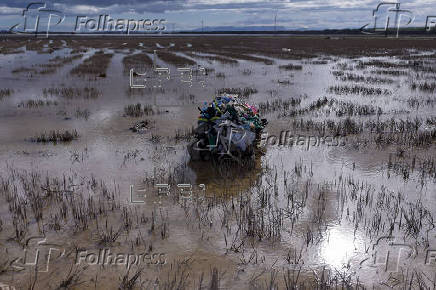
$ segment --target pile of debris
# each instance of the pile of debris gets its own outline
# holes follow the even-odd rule
[[[219,159],[226,158],[231,158],[239,161],[244,157],[254,157],[255,140],[259,137],[261,132],[267,124],[267,120],[260,118],[257,108],[246,103],[238,97],[238,95],[225,94],[215,98],[211,103],[205,103],[203,108],[199,108],[200,114],[198,121],[198,126],[195,130],[195,140],[187,147],[192,160],[210,160],[213,156]]]

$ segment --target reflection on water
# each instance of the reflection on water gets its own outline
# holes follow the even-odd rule
[[[256,88],[257,92],[248,97],[250,102],[256,103],[293,98],[301,98],[301,105],[282,107],[266,116],[269,121],[267,132],[277,135],[283,130],[291,130],[293,123],[302,120],[314,122],[327,120],[331,123],[349,117],[354,120],[382,120],[392,118],[434,115],[431,94],[411,90],[403,81],[409,77],[401,75],[391,84],[370,84],[394,90],[396,95],[392,97],[349,94],[335,95],[327,90],[331,85],[355,85],[354,81],[337,79],[331,72],[349,66],[345,71],[357,73],[359,61],[368,61],[368,58],[355,59],[333,58],[322,64],[307,63],[303,60],[275,59],[275,65],[265,65],[249,61],[240,61],[238,65],[223,64],[212,60],[196,59],[198,65],[214,69],[206,88],[197,86],[183,87],[177,79],[167,82],[163,90],[145,90],[132,94],[128,93],[129,75],[123,71],[122,60],[129,51],[105,50],[115,54],[108,69],[107,77],[95,81],[71,76],[69,71],[83,59],[58,69],[56,75],[39,75],[29,80],[26,75],[13,75],[9,65],[22,66],[30,62],[36,65],[42,64],[52,57],[69,55],[70,49],[60,49],[49,55],[29,51],[19,57],[8,55],[0,59],[0,79],[5,87],[17,88],[13,96],[1,100],[0,155],[2,169],[12,160],[17,168],[32,168],[51,175],[76,174],[83,179],[93,175],[119,186],[122,198],[127,203],[130,185],[140,183],[148,177],[152,187],[157,183],[166,183],[169,175],[178,183],[205,184],[207,193],[213,196],[225,192],[224,204],[204,203],[197,208],[196,200],[172,204],[171,197],[160,204],[162,212],[169,211],[170,243],[168,250],[190,251],[199,248],[217,255],[227,254],[236,260],[258,246],[256,255],[285,268],[290,266],[283,259],[290,248],[299,251],[302,244],[305,262],[309,265],[325,265],[332,269],[357,268],[377,235],[389,232],[391,224],[395,225],[395,230],[415,241],[432,246],[435,241],[430,217],[436,214],[435,180],[430,177],[422,185],[417,165],[409,176],[404,171],[407,154],[394,152],[404,167],[394,164],[391,171],[386,170],[392,148],[367,148],[366,144],[358,147],[351,137],[345,147],[311,147],[307,151],[304,146],[284,147],[266,147],[264,154],[258,154],[253,164],[241,167],[214,166],[207,162],[197,163],[187,161],[186,140],[177,140],[175,131],[189,129],[195,124],[199,106],[205,101],[209,101],[219,88]],[[42,97],[43,88],[58,87],[94,87],[101,91],[101,96],[92,100],[57,98],[58,107],[18,108],[19,101]],[[336,115],[336,105],[310,106],[324,95],[350,103],[383,107],[382,115]],[[77,128],[82,138],[70,144],[33,144],[26,141],[32,135],[49,130]],[[163,113],[132,118],[124,116],[124,106],[137,103],[146,104]],[[128,130],[136,121],[148,119],[151,125],[144,134],[134,134]],[[301,71],[283,71],[277,67],[291,63],[304,65]],[[89,120],[76,118],[76,109],[90,110]],[[409,104],[423,100],[428,104],[412,110]],[[363,76],[374,74],[371,67],[358,72]],[[141,41],[131,53],[139,53],[145,45]],[[314,130],[306,134],[324,135],[324,130]],[[89,49],[84,58],[96,53],[96,49]],[[421,215],[427,222],[414,224]],[[222,73],[225,77],[215,78],[214,73]],[[147,213],[155,210],[150,202]],[[213,53],[201,53],[200,56],[213,56]],[[431,162],[419,165],[431,168]],[[365,277],[371,283],[372,273]],[[193,208],[194,214],[188,213],[189,206]],[[146,195],[154,199],[153,191]],[[432,154],[434,146],[426,149]],[[242,243],[247,249],[238,248]],[[410,95],[418,98],[411,101]]]
[[[358,254],[357,250],[357,246],[359,243],[359,239],[353,236],[353,232],[349,229],[345,229],[339,226],[335,226],[327,229],[326,237],[319,247],[319,252],[321,263],[324,263],[335,269],[342,269]]]

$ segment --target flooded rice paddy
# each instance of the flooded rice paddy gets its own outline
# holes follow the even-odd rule
[[[18,289],[400,289],[435,289],[436,281],[436,150],[436,48],[434,40],[408,39],[245,37],[228,36],[224,37],[133,38],[107,37],[37,39],[33,38],[5,38],[0,40],[0,246],[0,282]],[[255,158],[241,165],[190,162],[186,147],[192,138],[200,106],[223,92],[238,93],[250,103],[256,104],[269,123],[262,136]],[[144,128],[136,132],[130,130],[138,121],[144,121]],[[132,82],[146,87],[131,88]]]

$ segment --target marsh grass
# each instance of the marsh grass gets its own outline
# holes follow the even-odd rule
[[[392,62],[381,60],[372,60],[368,61],[358,61],[356,68],[361,69],[363,69],[367,67],[373,67],[377,68],[390,69],[407,68],[410,66],[407,62],[403,61],[397,62]]]
[[[410,86],[412,90],[416,90],[417,89],[424,92],[432,93],[436,91],[436,82],[426,82],[420,83],[412,82],[411,86]]]
[[[177,66],[186,66],[184,65],[193,66],[197,64],[194,60],[169,52],[160,51],[156,53],[158,57],[159,58],[166,63],[171,64]]]
[[[240,282],[253,289],[364,289],[359,279],[361,264],[357,265],[347,262],[337,269],[312,265],[309,254],[319,250],[332,237],[328,231],[331,225],[352,228],[347,233],[353,241],[359,241],[363,235],[365,253],[360,252],[358,244],[353,242],[358,258],[370,256],[370,247],[382,236],[392,235],[405,242],[411,242],[421,254],[432,244],[435,225],[432,204],[425,202],[427,187],[436,180],[436,161],[431,153],[436,139],[435,121],[432,115],[420,115],[415,119],[401,119],[381,110],[376,103],[359,103],[346,99],[312,98],[302,104],[303,97],[286,99],[268,100],[258,105],[263,113],[279,111],[282,116],[290,117],[284,122],[295,130],[323,136],[327,134],[349,136],[345,153],[355,154],[358,149],[375,150],[378,166],[374,174],[389,178],[394,177],[394,190],[390,189],[389,182],[369,182],[356,166],[354,156],[346,155],[354,163],[346,171],[339,170],[326,177],[319,168],[304,156],[285,167],[282,162],[271,162],[272,158],[261,158],[261,169],[245,180],[242,174],[249,166],[236,167],[230,163],[212,163],[200,168],[200,173],[213,165],[213,174],[207,178],[207,192],[195,192],[190,200],[183,200],[177,191],[171,192],[162,205],[145,209],[125,204],[125,196],[115,183],[113,188],[85,173],[67,171],[65,176],[42,175],[36,170],[22,170],[7,168],[0,173],[0,195],[5,201],[5,219],[1,220],[6,246],[22,249],[34,232],[62,235],[68,240],[83,243],[90,233],[98,233],[95,246],[125,244],[131,251],[160,248],[172,243],[182,246],[177,239],[180,232],[190,232],[189,241],[210,245],[221,245],[213,251],[235,262]],[[159,275],[151,274],[153,281],[145,289],[219,289],[232,283],[233,275],[221,284],[224,275],[212,264],[210,274],[195,277],[191,261],[184,259],[158,269]],[[185,162],[179,164],[152,168],[153,172],[144,177],[144,183],[153,191],[156,181],[170,184],[172,189],[181,183],[189,182],[192,174]],[[414,268],[419,266],[411,263],[407,270],[390,277],[379,287],[430,289],[435,285],[434,279]],[[97,282],[85,270],[76,281],[74,271],[61,266],[55,270],[64,274],[59,285],[65,288],[81,288],[77,281],[89,281],[92,287],[98,288]],[[134,289],[144,287],[142,276],[149,273],[139,271],[121,274],[119,289]],[[174,135],[166,139],[155,132],[151,135],[155,150],[160,152],[168,140],[177,139],[182,141],[189,136],[189,129],[176,131]],[[402,98],[411,107],[431,105],[434,101],[431,96]],[[86,40],[101,46],[122,47],[121,42],[128,41],[126,46],[132,46],[132,40],[100,40]],[[285,264],[283,268],[265,258],[264,253],[272,251]],[[324,43],[335,45],[334,50],[348,55],[354,53],[339,45],[337,40],[330,39]],[[76,97],[85,93],[73,91],[52,91],[53,95]],[[30,276],[30,289],[42,286],[43,280]],[[139,156],[137,152],[127,149],[124,160],[136,160]],[[142,105],[127,110],[133,114],[145,114]],[[421,185],[421,191],[403,192],[401,188],[414,189],[414,180]],[[353,52],[360,56],[362,48],[358,46]],[[279,90],[271,90],[271,96],[279,96]],[[338,71],[336,77],[347,76],[344,72]],[[7,266],[0,266],[0,272],[8,271]],[[78,153],[73,152],[71,159],[76,161]],[[222,40],[209,40],[225,46]],[[140,231],[143,227],[148,233],[143,236]],[[393,152],[388,158],[386,152]],[[383,67],[389,64],[374,65]]]
[[[58,104],[58,102],[54,100],[55,101],[49,100],[26,100],[28,101],[23,101],[18,104],[18,107],[33,108],[35,108],[47,106],[57,106]]]
[[[136,53],[138,54],[129,55],[125,56],[122,61],[125,73],[126,72],[131,70],[129,69],[134,69],[135,72],[139,72],[141,73],[145,70],[152,67],[153,66],[153,62],[152,60],[147,54],[143,53]]]
[[[286,100],[278,99],[259,103],[258,106],[260,114],[266,114],[277,111],[288,111],[291,107],[295,107],[300,105],[301,103],[301,98],[291,98]]]
[[[2,100],[4,98],[12,95],[14,91],[11,89],[8,88],[4,89],[0,89],[0,100]]]
[[[136,117],[141,117],[145,115],[147,116],[156,114],[159,112],[157,112],[153,109],[151,105],[143,105],[139,103],[135,104],[127,105],[124,108],[124,116],[133,117],[138,118]]]
[[[221,94],[236,94],[240,96],[240,97],[247,98],[251,96],[253,94],[255,94],[259,91],[255,88],[253,87],[247,87],[243,88],[221,88],[216,90],[216,94],[220,95]]]
[[[66,87],[58,88],[60,87],[57,87],[53,88],[44,88],[43,91],[43,95],[46,96],[57,96],[68,99],[80,98],[89,99],[94,99],[98,98],[101,94],[101,92],[97,89],[93,87],[78,88],[70,87]]]
[[[389,95],[393,93],[390,90],[386,89],[370,87],[354,85],[355,86],[341,86],[337,85],[335,86],[331,86],[327,89],[330,93],[334,93],[338,95],[350,94],[365,95],[363,96],[372,95]]]
[[[112,58],[114,54],[105,53],[102,51],[98,51],[93,55],[71,70],[71,75],[84,76],[89,75],[87,76],[102,77],[106,77],[106,72]]]
[[[397,77],[401,76],[405,76],[408,75],[408,72],[403,70],[374,70],[370,72],[373,73],[380,75],[388,75]]]
[[[234,59],[224,57],[216,55],[200,55],[195,53],[187,52],[183,52],[188,56],[194,58],[208,60],[212,61],[216,61],[223,64],[238,64],[238,61]]]
[[[291,71],[300,70],[304,69],[302,65],[296,65],[291,63],[287,65],[280,65],[279,68],[280,69]]]
[[[38,65],[42,69],[38,71],[36,70],[32,71],[36,74],[42,74],[42,75],[46,74],[50,74],[54,73],[60,68],[67,64],[71,63],[75,60],[82,58],[84,56],[81,54],[77,54],[77,55],[61,57],[60,56],[56,56],[55,58],[50,59],[48,63],[46,63]],[[24,71],[26,70],[24,67]]]
[[[83,109],[77,108],[75,112],[75,117],[78,119],[82,118],[86,120],[88,120],[91,114],[89,110],[87,109]]]
[[[118,288],[120,290],[131,290],[135,289],[136,284],[138,283],[138,279],[140,279],[143,269],[139,269],[130,277],[129,273],[130,271],[130,267],[123,276],[119,278],[121,280],[120,284]]]
[[[122,232],[122,228],[118,229],[119,230],[114,230],[112,226],[108,227],[108,222],[106,219],[105,226],[103,229],[99,229],[98,222],[97,220],[97,241],[98,245],[103,246],[111,246],[117,241],[120,236]]]
[[[13,74],[24,73],[30,73],[37,74],[38,72],[38,70],[34,68],[20,67],[18,67],[11,71]]]
[[[215,75],[216,78],[224,79],[226,76],[224,72],[217,72]]]
[[[339,77],[340,81],[361,82],[371,84],[391,84],[395,81],[394,80],[387,78],[382,78],[370,76],[364,76],[356,74],[351,73],[347,73]]]
[[[219,55],[233,59],[238,60],[243,60],[261,63],[263,63],[266,65],[273,65],[274,63],[275,62],[269,59],[256,56],[249,55],[241,53],[229,52],[216,52],[217,55]]]
[[[30,138],[31,143],[32,142],[41,143],[66,143],[70,142],[79,138],[79,134],[78,133],[75,129],[71,131],[71,132],[67,130],[65,131],[57,131],[53,130],[48,133],[41,133],[40,135]]]

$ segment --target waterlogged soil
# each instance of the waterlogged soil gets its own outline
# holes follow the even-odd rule
[[[410,39],[279,37],[187,36],[170,39],[162,37],[94,37],[54,39],[5,38],[1,40],[0,77],[0,182],[0,282],[21,289],[259,289],[392,288],[433,289],[436,282],[436,183],[435,143],[436,137],[436,48],[434,39]],[[239,90],[247,102],[258,105],[269,123],[262,135],[255,158],[240,164],[191,161],[186,150],[201,107],[224,89],[234,92]],[[154,63],[137,64],[131,76],[130,67],[123,66],[123,57],[143,53]],[[60,133],[64,139],[35,142],[54,131]],[[147,121],[146,129],[137,132],[128,129],[140,121]],[[93,67],[81,66],[78,74],[70,72],[93,56]],[[96,259],[102,251],[109,251],[114,257]],[[61,63],[52,71],[42,71],[51,63]],[[71,140],[64,136],[66,131],[79,134]],[[131,81],[146,87],[130,89]],[[135,104],[142,104],[139,112],[132,109]],[[68,61],[58,60],[75,56]]]

